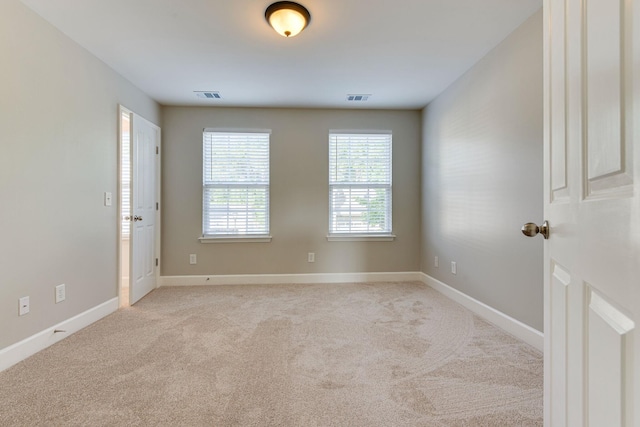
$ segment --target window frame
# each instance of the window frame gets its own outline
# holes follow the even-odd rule
[[[201,231],[201,235],[198,240],[202,243],[226,243],[243,242],[247,243],[270,242],[272,238],[270,231],[270,183],[271,129],[238,129],[216,128],[204,128],[202,135],[202,191],[201,195],[202,207],[201,212],[202,216]],[[257,181],[234,183],[212,184],[205,181],[208,165],[206,164],[207,142],[207,134],[251,134],[266,135],[267,139],[267,183]],[[266,206],[264,212],[266,219],[266,229],[264,233],[250,233],[240,234],[222,233],[216,234],[206,233],[207,210],[205,204],[206,190],[214,187],[223,188],[266,188]]]
[[[327,241],[394,241],[396,236],[393,233],[393,132],[390,130],[330,130],[328,142],[328,228]],[[388,183],[365,182],[361,183],[340,184],[332,180],[331,171],[333,153],[331,152],[332,140],[335,136],[351,136],[364,138],[369,136],[378,135],[384,135],[388,136],[389,149],[388,166]],[[388,225],[388,229],[380,231],[333,231],[333,191],[336,187],[351,188],[363,188],[367,189],[382,188],[388,189],[388,209],[385,210],[385,221]]]

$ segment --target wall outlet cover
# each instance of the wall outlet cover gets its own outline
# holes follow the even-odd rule
[[[27,315],[30,311],[30,298],[27,296],[19,299],[19,316]]]
[[[61,284],[55,287],[55,302],[56,304],[61,302],[65,300],[66,298],[66,286],[65,284]]]

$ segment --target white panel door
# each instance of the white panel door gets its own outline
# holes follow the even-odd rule
[[[131,150],[132,156],[131,208],[130,275],[130,305],[135,303],[156,287],[156,254],[157,174],[157,148],[159,144],[160,131],[158,127],[133,113],[133,137]]]
[[[640,427],[640,280],[640,117],[640,0],[545,0],[545,52],[544,75],[545,141],[545,217],[550,223],[550,235],[545,248],[545,426]]]

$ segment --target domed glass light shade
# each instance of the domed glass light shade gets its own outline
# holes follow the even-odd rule
[[[306,8],[298,3],[286,1],[282,1],[271,4],[265,11],[265,17],[268,23],[273,27],[275,31],[285,37],[292,37],[300,33],[310,22],[310,14]]]

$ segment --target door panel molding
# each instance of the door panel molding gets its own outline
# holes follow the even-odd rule
[[[626,0],[584,0],[582,39],[582,74],[584,106],[583,110],[584,136],[583,147],[585,160],[583,168],[585,199],[616,197],[633,193],[633,171],[632,158],[627,141],[630,135],[626,125],[627,100],[630,89],[628,76],[631,71],[632,64],[629,59],[627,38],[630,24],[629,7]]]
[[[568,328],[568,297],[569,287],[572,282],[569,271],[552,260],[551,267],[552,277],[550,281],[550,299],[548,303],[550,307],[551,319],[549,330],[552,351],[549,356],[550,374],[555,380],[550,390],[550,397],[549,401],[552,425],[567,425],[567,414],[566,410],[568,389],[567,370]]]
[[[551,190],[552,202],[567,202],[570,196],[568,175],[567,134],[567,113],[566,60],[566,17],[564,4],[557,2],[550,5],[553,10],[551,16],[551,37],[553,41],[549,53],[549,63],[550,71],[549,83],[551,87],[549,108],[550,136]]]
[[[596,426],[624,426],[625,408],[633,403],[629,400],[630,395],[627,391],[631,385],[631,381],[633,370],[628,345],[629,334],[635,329],[635,323],[596,292],[590,287],[590,296],[588,326],[588,408],[590,424]]]

